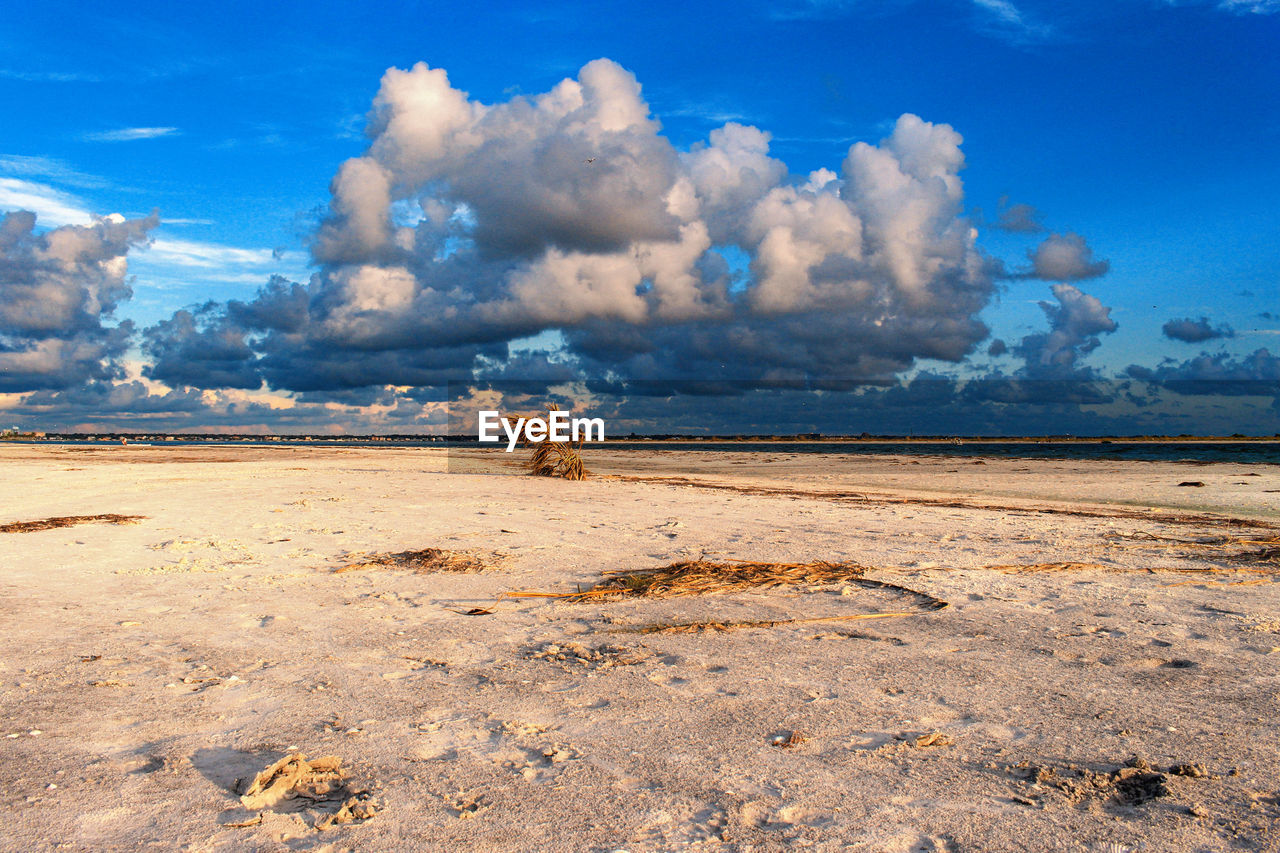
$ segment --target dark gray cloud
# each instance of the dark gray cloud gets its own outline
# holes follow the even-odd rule
[[[1280,402],[1280,356],[1273,355],[1265,347],[1243,356],[1235,356],[1224,353],[1211,354],[1205,353],[1183,361],[1167,360],[1154,369],[1132,364],[1125,373],[1136,379],[1163,383],[1166,387],[1184,394],[1242,396],[1275,396]]]
[[[110,324],[116,307],[133,295],[127,279],[127,254],[131,248],[146,243],[150,231],[159,223],[156,215],[131,221],[117,215],[97,219],[91,226],[64,226],[38,234],[35,214],[19,210],[0,217],[0,391],[9,392],[66,388],[93,380],[121,376],[119,360],[129,345],[133,331],[129,323]]]
[[[1198,319],[1187,318],[1177,319],[1171,319],[1162,326],[1162,333],[1169,338],[1190,343],[1198,343],[1213,339],[1234,337],[1235,331],[1229,326],[1212,327],[1207,317],[1202,316]]]
[[[1040,222],[1040,213],[1033,205],[1022,203],[1017,203],[1010,205],[1001,205],[997,219],[992,225],[995,229],[1011,233],[1030,234],[1043,232],[1045,228]]]
[[[263,384],[256,365],[257,357],[246,341],[244,330],[228,322],[218,305],[207,304],[194,310],[180,310],[169,319],[145,330],[143,348],[153,361],[143,369],[144,376],[162,381],[172,386],[187,386],[256,389]]]

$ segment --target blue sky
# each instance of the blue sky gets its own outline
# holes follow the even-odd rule
[[[963,194],[937,203],[978,229],[975,242],[955,264],[981,258],[992,266],[930,320],[978,320],[988,328],[944,343],[925,341],[922,320],[895,338],[923,337],[882,364],[873,342],[849,353],[849,375],[1018,374],[1053,359],[1074,377],[1121,376],[1134,365],[1182,379],[1190,372],[1273,381],[1275,364],[1256,354],[1280,352],[1280,97],[1280,3],[1144,0],[1060,4],[1025,0],[887,2],[504,4],[398,3],[365,10],[350,4],[132,4],[126,9],[55,2],[21,7],[0,31],[0,211],[34,210],[30,239],[107,214],[160,217],[126,253],[132,296],[115,298],[113,310],[53,332],[30,324],[0,325],[0,353],[49,353],[49,338],[97,340],[102,368],[31,370],[33,358],[9,360],[0,416],[26,425],[305,428],[411,431],[440,423],[429,407],[413,414],[422,390],[490,363],[504,342],[535,334],[541,346],[564,339],[547,318],[501,316],[457,342],[418,320],[423,290],[440,286],[410,261],[315,255],[322,227],[355,228],[337,212],[330,184],[348,159],[378,160],[391,174],[398,203],[437,197],[465,218],[487,189],[456,190],[488,161],[453,162],[430,183],[417,177],[427,167],[374,153],[364,127],[385,71],[425,63],[476,104],[501,105],[539,96],[601,57],[633,77],[656,125],[635,142],[649,152],[653,137],[681,154],[708,146],[710,134],[730,122],[769,133],[768,155],[786,165],[774,187],[801,187],[816,169],[838,173],[855,142],[886,148],[905,113],[961,136]],[[350,289],[356,265],[416,275],[412,302],[375,305],[381,330],[416,340],[412,367],[344,371],[310,357],[320,342],[365,353],[371,344],[312,333],[291,337],[272,326],[235,326],[227,302],[264,306],[258,292],[274,274],[307,287],[313,316]],[[613,304],[581,318],[564,358],[584,358],[579,376],[648,375],[598,323],[630,322],[627,334],[659,322]],[[761,274],[743,267],[761,248],[705,212],[713,189],[698,185],[712,248],[740,276],[734,292],[749,290]],[[457,284],[549,274],[520,249],[498,270],[484,240]],[[232,372],[246,378],[234,392],[217,383],[228,370],[199,370],[200,333],[247,342]],[[1027,259],[1051,235],[1077,235],[1081,273],[1067,275]],[[789,345],[796,339],[773,307],[761,303],[741,328]],[[167,325],[164,352],[145,334],[183,308],[214,302],[180,341]],[[675,240],[636,220],[611,233],[632,248]],[[851,324],[894,322],[901,310],[845,301]],[[552,222],[538,251],[587,251]],[[1044,230],[1000,230],[998,216],[1013,207]],[[1069,317],[1059,285],[1097,299]],[[762,363],[762,368],[829,374],[840,366]],[[1166,334],[1166,323],[1201,320],[1203,333]],[[100,344],[123,320],[134,323],[129,341]],[[554,134],[529,152],[503,154],[526,163],[553,147]],[[714,325],[711,312],[677,318],[703,331]],[[661,153],[634,155],[668,177]],[[754,196],[734,217],[766,216]],[[812,302],[781,311],[832,310],[833,302]],[[105,383],[141,383],[132,393],[110,393]],[[1058,333],[1060,340],[1017,346],[1031,336]],[[859,266],[847,248],[824,256]],[[479,347],[444,358],[440,352],[458,345]],[[1010,353],[987,355],[997,338]]]

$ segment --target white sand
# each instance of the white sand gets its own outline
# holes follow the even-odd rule
[[[1216,555],[1123,536],[1277,535],[1278,530],[1176,518],[1203,512],[1279,523],[1280,473],[1274,466],[924,459],[748,454],[593,453],[587,464],[598,473],[690,478],[764,493],[602,477],[577,484],[504,474],[490,454],[457,466],[491,473],[449,474],[441,450],[1,447],[0,522],[117,512],[147,516],[135,525],[96,524],[0,535],[1,848],[5,850],[674,850],[1279,850],[1280,595],[1265,573],[1184,574],[1168,569],[1225,568]],[[496,596],[517,589],[565,590],[595,582],[603,570],[651,567],[700,556],[774,561],[849,560],[880,568],[869,576],[940,596],[952,606],[927,615],[882,620],[804,623],[712,633],[635,633],[636,626],[703,620],[783,620],[911,608],[894,593],[857,587],[583,604]],[[318,811],[269,811],[252,827],[234,787],[295,747],[309,756],[338,755],[384,806],[370,821],[320,832],[310,827]],[[484,574],[419,574],[393,569],[333,573],[357,554],[429,547],[503,552],[502,566]],[[1126,806],[1109,789],[1071,780],[1073,766],[1107,774],[1135,755],[1158,767],[1198,762],[1209,778],[1166,777],[1164,796]],[[1068,560],[1101,564],[1100,570],[1012,575],[982,567]],[[1020,765],[1057,768],[1062,784],[1029,780]],[[954,743],[917,749],[914,738],[937,730]],[[806,740],[788,749],[769,741],[794,730]],[[471,607],[494,607],[492,616],[459,615]]]

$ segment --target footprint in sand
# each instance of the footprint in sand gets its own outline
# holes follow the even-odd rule
[[[1199,667],[1198,663],[1192,660],[1179,658],[1169,659],[1151,657],[1153,658],[1144,658],[1129,662],[1129,666],[1144,669],[1189,669]]]
[[[540,725],[523,721],[506,721],[490,718],[486,723],[468,718],[456,718],[422,724],[418,729],[421,737],[411,753],[415,761],[455,760],[461,752],[490,761],[519,775],[529,782],[551,781],[568,763],[580,759],[581,753],[577,748],[554,737],[552,730]]]
[[[629,839],[630,843],[650,849],[669,850],[724,840],[729,821],[728,816],[722,808],[705,802],[680,801],[647,814],[639,830]]]

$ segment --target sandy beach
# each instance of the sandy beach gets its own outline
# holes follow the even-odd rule
[[[588,451],[589,480],[575,482],[527,477],[505,455],[390,448],[0,446],[0,524],[109,513],[140,518],[0,533],[1,848],[5,850],[493,850],[1220,851],[1280,849],[1280,726],[1280,600],[1274,584],[1280,521],[1278,466],[720,452]],[[577,592],[612,571],[650,569],[688,560],[858,564],[866,573],[855,581],[679,597],[551,598],[505,596],[512,591]],[[292,754],[342,759],[341,797],[285,796],[267,806],[242,799],[259,771]],[[431,548],[469,555],[482,571],[419,571],[369,558]],[[343,801],[357,801],[360,815],[333,819]]]

